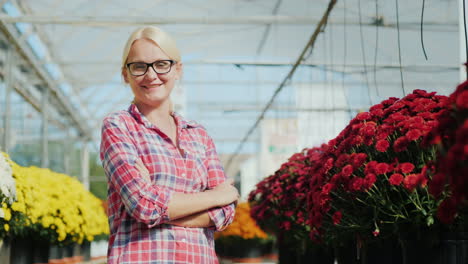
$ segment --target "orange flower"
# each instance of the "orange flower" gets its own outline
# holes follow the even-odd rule
[[[224,231],[215,233],[215,239],[222,237],[227,236],[238,236],[243,238],[243,239],[264,238],[266,239],[268,236],[256,223],[254,219],[250,215],[250,205],[246,202],[242,202],[244,203],[239,203],[236,209],[236,214],[234,220],[229,227],[227,227]]]

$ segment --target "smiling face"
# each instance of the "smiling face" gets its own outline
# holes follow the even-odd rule
[[[175,81],[180,78],[182,67],[181,62],[176,62],[168,73],[158,74],[150,67],[144,75],[140,76],[132,76],[125,66],[122,72],[125,82],[129,84],[135,97],[135,102],[156,107],[164,103],[169,101],[170,94],[175,85]],[[135,40],[130,49],[127,59],[127,63],[137,62],[152,63],[159,60],[170,60],[171,58],[157,45],[153,41],[143,38]]]

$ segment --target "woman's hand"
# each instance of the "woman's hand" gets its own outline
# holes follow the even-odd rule
[[[206,191],[213,195],[217,202],[217,206],[223,206],[228,205],[234,202],[238,202],[236,201],[240,198],[238,190],[234,187],[234,181],[233,179],[229,179],[210,190]]]
[[[148,170],[145,166],[140,158],[139,158],[136,160],[135,167],[139,172],[143,179],[151,183],[150,174]]]

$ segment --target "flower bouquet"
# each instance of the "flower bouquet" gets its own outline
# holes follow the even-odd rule
[[[246,202],[237,204],[236,214],[233,222],[223,231],[215,233],[215,245],[217,253],[222,257],[231,258],[259,258],[266,253],[266,251],[273,242],[273,238],[266,233],[261,229],[257,225],[250,215],[250,205]]]
[[[337,137],[329,142],[318,162],[312,165],[308,201],[312,240],[338,245],[344,241],[355,241],[360,249],[361,244],[403,234],[409,234],[413,231],[435,229],[439,224],[435,217],[438,205],[444,197],[434,198],[428,191],[427,185],[432,181],[428,172],[431,168],[427,165],[436,158],[436,146],[431,144],[422,146],[423,139],[438,123],[438,117],[448,110],[447,97],[416,90],[402,99],[391,98],[371,107],[369,112],[360,112]]]

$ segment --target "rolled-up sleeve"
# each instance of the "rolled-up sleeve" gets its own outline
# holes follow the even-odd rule
[[[149,228],[166,222],[170,221],[167,210],[169,201],[171,196],[171,191],[163,187],[154,185],[150,182],[144,179],[135,167],[135,162],[138,157],[138,152],[127,128],[124,121],[120,118],[111,116],[104,119],[102,128],[100,156],[102,161],[103,167],[107,176],[110,190],[117,193],[125,209],[134,219],[147,225]]]
[[[205,166],[208,172],[208,188],[211,189],[215,187],[225,181],[226,179],[225,173],[217,154],[214,143],[210,137],[207,143],[207,150],[206,155]],[[228,225],[232,223],[235,213],[235,204],[234,203],[221,207],[211,208],[213,209],[208,210],[208,214],[215,225],[215,230],[220,231],[224,230]]]

